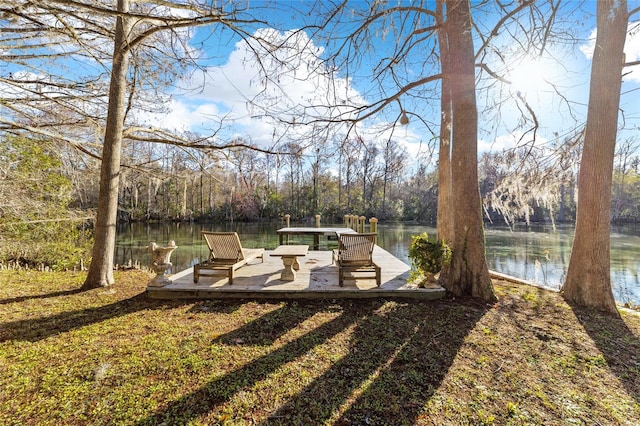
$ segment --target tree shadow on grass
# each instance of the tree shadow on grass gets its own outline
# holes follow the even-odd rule
[[[413,424],[425,404],[433,395],[446,375],[467,335],[487,310],[459,304],[440,302],[436,304],[422,303],[399,305],[393,310],[382,315],[372,315],[358,325],[350,352],[325,373],[266,419],[262,425],[321,424],[331,421],[337,424],[361,425],[370,424]]]
[[[60,312],[56,314],[34,318],[5,322],[1,324],[0,333],[0,342],[12,340],[36,342],[51,336],[81,328],[93,324],[147,309],[161,309],[182,306],[193,302],[181,300],[171,301],[167,300],[160,301],[148,298],[145,294],[141,293],[127,299],[100,306],[77,310]]]
[[[207,299],[203,300],[191,299],[192,306],[188,311],[189,313],[196,314],[207,314],[211,313],[228,314],[232,313],[240,309],[246,302],[246,300],[240,299],[222,299],[218,300],[214,299]]]
[[[197,417],[207,414],[232,398],[237,393],[252,386],[285,364],[295,360],[374,312],[383,302],[368,302],[365,306],[351,305],[347,301],[341,314],[300,337],[269,353],[246,364],[241,368],[209,382],[205,386],[171,403],[161,411],[138,422],[137,425],[160,424],[185,424]],[[266,322],[285,318],[288,310],[286,308],[258,320],[219,338],[220,342],[236,342],[240,339],[244,343],[266,343],[266,341],[254,342],[249,336]],[[282,326],[274,329],[275,333],[282,334],[285,329],[295,328],[306,318],[321,310],[327,309],[319,303],[309,303],[296,319],[296,314]],[[273,335],[267,340],[272,341]]]
[[[323,374],[272,413],[263,421],[263,425],[320,424],[335,421],[339,424],[410,424],[417,418],[426,401],[433,395],[447,373],[466,336],[487,310],[458,302],[416,302],[388,303],[381,300],[352,302],[346,301],[338,303],[341,314],[268,354],[247,363],[240,368],[213,380],[197,390],[174,401],[157,413],[139,421],[137,425],[158,424],[185,424],[197,418],[221,411],[222,406],[241,392],[251,388],[284,365],[295,361],[349,328],[354,327],[354,335],[347,355],[342,357]],[[320,304],[311,304],[289,319],[285,319],[290,308],[279,309],[217,339],[220,343],[237,344],[270,344],[287,329],[292,329],[316,312],[328,309]],[[255,338],[251,337],[266,325],[266,336]],[[274,321],[286,321],[282,326],[274,327]]]
[[[78,288],[76,289],[59,291],[43,294],[30,295],[20,296],[12,298],[2,299],[0,301],[0,305],[5,305],[15,303],[19,303],[31,300],[45,299],[65,296],[69,296],[79,294],[84,292],[85,290]]]
[[[229,345],[243,345],[268,346],[273,344],[281,336],[300,325],[300,324],[320,311],[327,311],[327,306],[316,302],[305,303],[289,302],[276,309],[253,320],[244,326],[229,333],[214,338],[212,343],[217,343]]]
[[[632,331],[623,318],[611,316],[600,312],[577,306],[571,305],[575,315],[604,357],[608,366],[621,382],[630,396],[640,404],[640,335]]]

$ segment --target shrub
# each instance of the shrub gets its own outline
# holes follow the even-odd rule
[[[13,227],[5,227],[0,238],[0,265],[11,265],[29,268],[45,267],[57,271],[63,271],[78,268],[84,263],[89,264],[91,248],[93,241],[91,231],[82,227],[76,226],[69,222],[47,223],[23,224]]]
[[[451,251],[447,243],[443,240],[438,240],[430,237],[426,232],[416,236],[412,236],[412,241],[409,250],[408,255],[411,261],[411,266],[410,279],[420,281],[422,285],[427,281],[432,280],[436,274],[440,272],[443,267],[447,265],[451,257]]]
[[[0,167],[5,166],[1,171],[0,188],[0,198],[2,202],[0,209],[0,266],[11,264],[22,267],[45,267],[56,270],[72,269],[89,260],[91,243],[91,233],[86,227],[83,219],[73,219],[88,215],[88,213],[70,211],[69,206],[72,199],[73,186],[71,180],[66,174],[68,167],[59,156],[60,150],[54,141],[10,136],[4,138],[0,137]]]

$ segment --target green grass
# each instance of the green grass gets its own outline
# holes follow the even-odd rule
[[[270,301],[164,301],[147,299],[143,292],[150,276],[143,272],[118,272],[115,288],[78,292],[85,275],[78,273],[0,272],[0,425],[174,425],[178,424],[201,425],[568,425],[640,425],[640,316],[623,312],[621,320],[570,307],[556,293],[495,280],[499,301],[492,307],[457,299],[431,302],[382,300]]]

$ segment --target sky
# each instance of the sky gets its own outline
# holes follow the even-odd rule
[[[365,51],[371,55],[349,65],[348,73],[344,63],[335,63],[331,69],[334,79],[327,78],[328,65],[317,61],[317,57],[327,58],[343,37],[358,21],[354,15],[346,15],[347,27],[333,28],[332,38],[320,38],[309,31],[295,32],[310,15],[305,8],[316,3],[299,0],[273,0],[269,2],[253,0],[247,4],[266,12],[264,18],[279,28],[253,25],[252,34],[277,43],[287,40],[289,49],[283,49],[278,55],[282,63],[266,59],[258,65],[254,53],[261,50],[257,44],[244,42],[232,31],[215,28],[200,28],[191,32],[190,47],[200,55],[201,69],[186,74],[176,83],[162,113],[139,112],[137,117],[143,124],[205,135],[214,135],[221,144],[238,137],[264,148],[273,148],[285,142],[304,143],[312,132],[320,132],[327,141],[338,141],[350,131],[351,137],[356,133],[369,141],[382,141],[392,138],[404,146],[412,158],[418,159],[434,143],[439,117],[438,83],[431,83],[400,97],[403,106],[394,102],[355,127],[318,125],[314,126],[291,126],[265,116],[265,108],[280,110],[282,119],[291,123],[299,113],[353,117],[348,109],[377,102],[383,90],[394,90],[389,83],[382,88],[374,84],[375,68],[394,49],[393,26],[378,28],[371,38],[372,47]],[[571,46],[563,41],[562,34],[549,43],[544,58],[524,57],[520,64],[512,64],[499,70],[501,52],[490,52],[491,65],[513,81],[512,86],[496,85],[490,80],[479,81],[477,95],[479,110],[479,152],[497,151],[514,146],[517,141],[527,141],[532,135],[522,123],[523,103],[513,100],[524,99],[535,112],[540,125],[535,135],[539,143],[567,136],[583,124],[586,114],[590,64],[595,36],[595,1],[578,2],[567,0],[562,2],[557,19],[576,32],[580,40]],[[626,70],[620,107],[625,111],[621,138],[638,135],[640,130],[640,65]],[[397,70],[396,76],[405,84],[432,72],[429,61],[418,54]],[[625,48],[627,61],[640,60],[640,12],[633,19]],[[473,14],[476,25],[487,32],[499,17],[494,13],[481,11]],[[517,52],[518,43],[497,38],[496,43]],[[261,66],[278,84],[267,83],[258,75]],[[409,114],[409,123],[403,126],[398,123],[402,107]],[[629,1],[629,8],[640,6],[640,1]],[[348,5],[363,6],[365,2],[353,1]],[[517,28],[513,32],[516,38],[522,37]],[[498,111],[494,106],[498,103],[504,104]],[[433,43],[433,36],[422,43]],[[562,89],[561,97],[553,88]],[[480,40],[476,38],[475,47],[480,46]]]
[[[215,129],[220,118],[224,117],[225,129],[218,135],[224,138],[241,137],[262,147],[272,147],[277,141],[302,139],[305,135],[287,130],[262,115],[258,108],[251,107],[249,100],[260,98],[264,102],[274,101],[260,93],[266,89],[258,80],[258,69],[247,43],[227,35],[221,38],[209,37],[206,45],[198,44],[203,33],[196,33],[192,43],[206,56],[213,58],[207,61],[205,72],[197,72],[181,81],[169,106],[171,112],[164,116],[156,115],[147,117],[151,121],[164,123],[168,127],[207,134]],[[566,46],[550,51],[554,57],[536,61],[525,60],[511,71],[512,86],[506,90],[511,94],[518,91],[536,111],[540,126],[536,134],[540,143],[569,133],[585,119],[591,56],[595,37],[595,16],[581,22],[580,34],[584,39],[570,50]],[[339,99],[327,99],[325,90],[330,84],[323,75],[314,72],[314,66],[301,60],[287,68],[278,67],[279,82],[288,99],[279,106],[283,111],[297,111],[295,103],[310,105],[325,104]],[[479,151],[499,150],[512,147],[524,132],[516,128],[522,113],[512,105],[500,111],[500,125],[492,124],[495,112],[485,115],[485,107],[493,101],[492,95],[478,92],[480,126]],[[433,137],[434,128],[426,128],[417,120],[411,120],[408,125],[389,128],[389,124],[397,119],[399,111],[391,107],[381,115],[359,126],[359,132],[370,138],[385,139],[393,131],[393,137],[400,141],[413,157],[417,157]],[[624,81],[621,108],[625,110],[625,128],[620,134],[621,138],[636,135],[640,129],[640,98],[637,91],[640,86],[640,65],[629,69]],[[345,93],[353,104],[362,104],[376,101],[369,96],[371,81],[341,78],[337,83],[340,93]],[[627,39],[625,51],[627,61],[640,60],[640,37],[639,20],[630,24],[631,34]],[[323,54],[328,46],[304,33],[297,41],[312,53]],[[429,115],[432,121],[436,122],[439,106],[434,104],[425,111],[412,111],[417,114]],[[572,110],[568,111],[566,99],[556,95],[550,83],[567,91]],[[286,36],[285,32],[262,28],[260,33],[278,39]],[[300,24],[294,19],[289,19],[287,30],[296,30]],[[276,97],[275,89],[267,89],[267,92]],[[286,2],[279,2],[281,8],[286,6]]]

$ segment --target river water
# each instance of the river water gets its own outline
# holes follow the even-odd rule
[[[518,226],[512,228],[491,225],[486,227],[486,255],[489,269],[552,288],[559,288],[564,279],[569,261],[574,227],[544,225]],[[155,224],[134,223],[121,225],[118,229],[116,245],[116,263],[122,265],[129,262],[150,265],[150,256],[147,250],[149,242],[155,242],[162,246],[172,239],[179,247],[171,257],[173,265],[171,274],[188,268],[207,257],[208,251],[200,235],[201,230],[224,231],[238,231],[244,247],[262,247],[273,250],[278,244],[278,237],[275,231],[284,225],[276,223],[234,223],[212,224],[188,223],[167,223]],[[640,306],[640,228],[630,227],[612,227],[611,238],[611,275],[614,293],[617,302]],[[408,250],[412,236],[426,231],[430,235],[435,235],[435,229],[430,226],[401,224],[380,224],[378,228],[378,244],[409,265]],[[321,250],[335,248],[335,242],[321,238]],[[308,244],[311,238],[295,236],[301,243]],[[292,224],[292,226],[307,226],[311,225]]]

